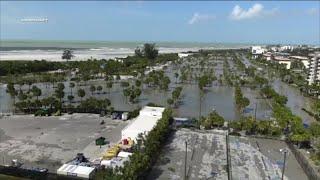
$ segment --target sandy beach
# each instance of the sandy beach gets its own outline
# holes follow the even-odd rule
[[[96,59],[104,59],[123,58],[134,54],[135,48],[143,45],[143,42],[98,42],[75,41],[77,42],[69,41],[4,41],[0,41],[0,61],[7,60],[41,60],[43,59],[49,61],[66,61],[61,58],[64,49],[72,49],[75,57],[71,60],[83,61],[81,60]],[[232,49],[237,48],[250,47],[248,45],[240,44],[222,44],[194,43],[185,43],[163,42],[161,43],[156,43],[159,53],[175,53],[191,51],[197,51],[201,49]]]

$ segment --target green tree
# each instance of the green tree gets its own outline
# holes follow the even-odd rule
[[[173,99],[169,98],[167,100],[167,104],[170,106],[172,106],[174,102]]]
[[[65,96],[64,89],[65,88],[63,83],[59,83],[58,86],[58,87],[55,91],[55,95],[59,100],[60,105],[60,109],[62,109],[62,100],[64,97]]]
[[[68,95],[67,97],[68,99],[70,104],[71,104],[73,99],[74,99],[74,96],[72,95]]]
[[[141,81],[140,80],[136,80],[135,83],[136,87],[140,87],[141,85]]]
[[[10,81],[7,85],[7,87],[6,92],[10,94],[10,95],[13,100],[13,104],[15,104],[15,98],[18,94],[17,90],[15,88],[13,83],[11,82]]]
[[[135,56],[139,57],[143,57],[143,51],[140,49],[142,48],[136,47],[135,52]]]
[[[71,93],[69,94],[73,95],[73,91],[72,93],[74,86],[75,88],[75,83],[74,82],[70,82],[69,87],[71,91]]]
[[[320,137],[320,124],[317,122],[312,122],[310,125],[310,132],[313,137]]]
[[[90,90],[92,94],[93,95],[96,90],[96,87],[93,85],[91,85],[90,88]]]
[[[33,86],[31,90],[33,95],[37,97],[37,101],[40,95],[41,97],[42,92],[41,89],[36,86]]]
[[[177,84],[178,76],[179,78],[179,73],[177,71],[174,75],[176,80],[176,84]]]
[[[110,95],[110,91],[113,85],[113,82],[108,82],[107,85],[108,91]]]
[[[312,104],[312,108],[315,113],[313,114],[315,114],[319,116],[320,116],[320,101],[315,101],[313,105]],[[320,92],[320,89],[319,90]]]
[[[204,94],[204,88],[208,83],[208,77],[204,75],[205,76],[201,76],[198,81],[199,95],[199,119],[201,116],[201,110],[202,102],[202,98]]]
[[[235,102],[237,106],[237,108],[241,111],[247,106],[251,103],[250,102],[249,99],[243,96],[240,86],[237,85],[235,88]]]
[[[18,98],[20,101],[24,101],[25,100],[29,97],[24,93],[23,92],[21,89],[18,94]]]
[[[123,90],[123,94],[127,102],[127,98],[130,94],[130,89],[128,88],[124,89]]]
[[[63,91],[65,87],[63,83],[58,83],[57,88],[58,89],[62,89]]]
[[[103,89],[101,85],[100,84],[97,88],[97,90],[99,93],[99,95],[102,90]]]
[[[206,129],[211,129],[217,127],[222,127],[224,125],[224,121],[225,121],[223,117],[218,114],[218,113],[214,111],[215,112],[211,112],[208,116],[209,117],[204,118],[200,118],[200,122],[201,126],[202,126]]]
[[[81,103],[83,98],[86,94],[84,89],[79,89],[78,91],[78,95],[81,99]]]
[[[144,56],[148,58],[149,59],[154,60],[158,55],[158,49],[156,49],[155,44],[145,43],[143,48],[143,52]]]
[[[73,52],[73,51],[69,49],[65,49],[67,50],[64,50],[62,55],[62,59],[70,60],[71,59],[74,57]]]

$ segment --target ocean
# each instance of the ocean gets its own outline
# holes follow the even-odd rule
[[[117,57],[125,57],[129,55],[133,55],[134,51],[137,46],[141,46],[146,42],[123,42],[101,41],[56,41],[22,40],[0,40],[0,60],[42,60],[42,59],[50,61],[62,61],[61,56],[64,49],[72,49],[75,56],[72,60],[86,60],[91,58],[96,59],[109,59]],[[215,43],[179,42],[154,42],[159,50],[160,53],[183,52],[190,51],[196,51],[200,49],[228,49],[248,47],[250,46],[249,44]]]

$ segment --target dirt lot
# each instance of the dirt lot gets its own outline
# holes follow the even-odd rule
[[[56,172],[56,170],[61,164],[73,159],[78,152],[82,152],[87,157],[91,160],[97,157],[99,157],[106,147],[99,148],[94,141],[97,137],[103,136],[112,144],[120,140],[121,136],[121,129],[128,123],[123,121],[113,120],[105,117],[101,118],[99,115],[87,114],[74,114],[54,117],[56,116],[46,117],[35,117],[32,115],[17,115],[0,118],[0,164],[10,164],[12,159],[17,159],[23,162],[25,167],[43,167],[48,168],[51,172]],[[105,125],[100,125],[101,120],[105,121]]]
[[[187,171],[188,179],[219,179],[223,180],[227,179],[226,135],[224,131],[217,131],[197,132],[186,129],[182,129],[175,132],[168,143],[163,150],[161,156],[152,171],[149,178],[152,179],[184,179],[185,147],[185,141],[188,141],[187,160]],[[282,142],[270,140],[259,140],[242,137],[230,137],[230,147],[232,170],[232,178],[235,180],[246,179],[251,180],[276,179],[280,179],[281,173],[282,154],[280,153],[279,149],[286,148],[286,144]],[[292,154],[288,156],[288,165],[286,168],[285,179],[300,180],[308,179]],[[257,140],[260,148],[257,148]]]

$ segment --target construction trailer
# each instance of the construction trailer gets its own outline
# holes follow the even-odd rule
[[[122,139],[126,139],[130,138],[135,141],[137,140],[139,134],[147,135],[149,131],[151,131],[153,128],[162,117],[162,113],[166,109],[162,107],[157,107],[145,106],[144,108],[140,110],[139,116],[137,117],[129,124],[123,129],[121,133],[122,135]]]
[[[64,164],[57,170],[57,174],[71,176],[83,178],[90,179],[94,178],[93,177],[95,172],[95,168],[91,167],[76,165],[68,164]]]

